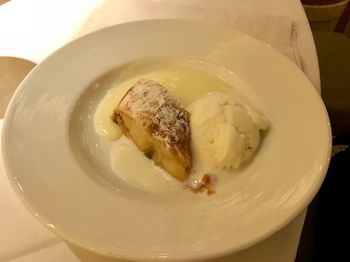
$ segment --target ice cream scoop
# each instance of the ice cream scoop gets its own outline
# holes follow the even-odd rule
[[[259,112],[250,107],[245,105],[230,94],[215,92],[207,95],[197,100],[188,107],[189,112],[191,113],[192,147],[194,158],[200,163],[208,166],[226,170],[231,170],[237,168],[250,159],[251,159],[259,145],[261,138],[260,130],[268,129],[268,122],[264,116]]]

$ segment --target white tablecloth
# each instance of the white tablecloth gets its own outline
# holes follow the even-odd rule
[[[116,0],[112,1],[83,0],[75,1],[13,0],[0,7],[0,55],[23,57],[33,61],[38,62],[62,45],[78,36],[108,25],[133,20],[170,17],[211,20],[217,23],[221,23],[251,34],[268,42],[298,64],[313,83],[316,89],[320,91],[318,64],[312,36],[306,18],[299,1],[295,0],[248,0],[244,1],[234,0],[222,0],[218,1],[202,0],[156,0],[144,2]],[[21,261],[25,262],[38,261],[79,261],[66,244],[37,222],[22,205],[13,192],[6,178],[2,163],[2,158],[0,153],[0,261]],[[219,259],[214,261],[293,261],[295,256],[305,215],[305,211],[283,230],[255,246],[226,258]],[[82,250],[73,247],[74,252],[84,261],[101,261],[100,259]]]

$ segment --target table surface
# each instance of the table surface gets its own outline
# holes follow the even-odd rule
[[[91,0],[78,0],[74,1],[66,0],[55,1],[35,0],[12,0],[0,6],[0,56],[13,56],[25,58],[38,63],[48,55],[83,32],[82,28],[87,19],[95,14],[95,10],[102,7],[105,1]],[[80,261],[104,261],[105,259],[63,242],[35,220],[24,207],[13,191],[5,175],[0,154],[0,248],[0,262],[63,261],[67,262]],[[202,8],[229,10],[236,12],[247,12],[251,14],[278,15],[291,17],[298,34],[297,47],[300,57],[303,70],[319,92],[320,85],[318,65],[315,47],[307,19],[299,0],[251,0],[247,1],[231,0],[212,1],[208,0],[152,0],[153,4],[159,2],[183,6],[198,6]],[[294,261],[305,216],[305,211],[284,228],[267,239],[248,249],[224,258],[217,259],[214,261]],[[99,22],[99,26],[104,25],[103,16]],[[2,122],[0,120],[0,134]],[[124,0],[115,0],[119,2]]]

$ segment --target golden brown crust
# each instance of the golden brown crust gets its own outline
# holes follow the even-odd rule
[[[192,159],[190,143],[191,134],[190,129],[190,113],[183,108],[179,104],[163,86],[151,80],[140,79],[133,87],[132,86],[124,96],[115,110],[112,117],[113,121],[120,125],[125,135],[132,138],[127,127],[125,126],[123,118],[129,117],[135,120],[150,136],[155,142],[173,155],[185,168],[187,175],[190,171],[192,166]],[[180,177],[173,173],[175,177],[180,178]]]

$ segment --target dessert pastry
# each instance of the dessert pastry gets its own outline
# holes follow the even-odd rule
[[[121,100],[119,104],[114,111],[112,118],[121,128],[124,135],[131,139],[146,156],[153,159],[156,164],[162,167],[172,175],[180,180],[185,180],[189,175],[192,165],[190,120],[190,116],[188,112],[179,105],[179,104],[166,89],[155,81],[142,79],[132,86]]]

